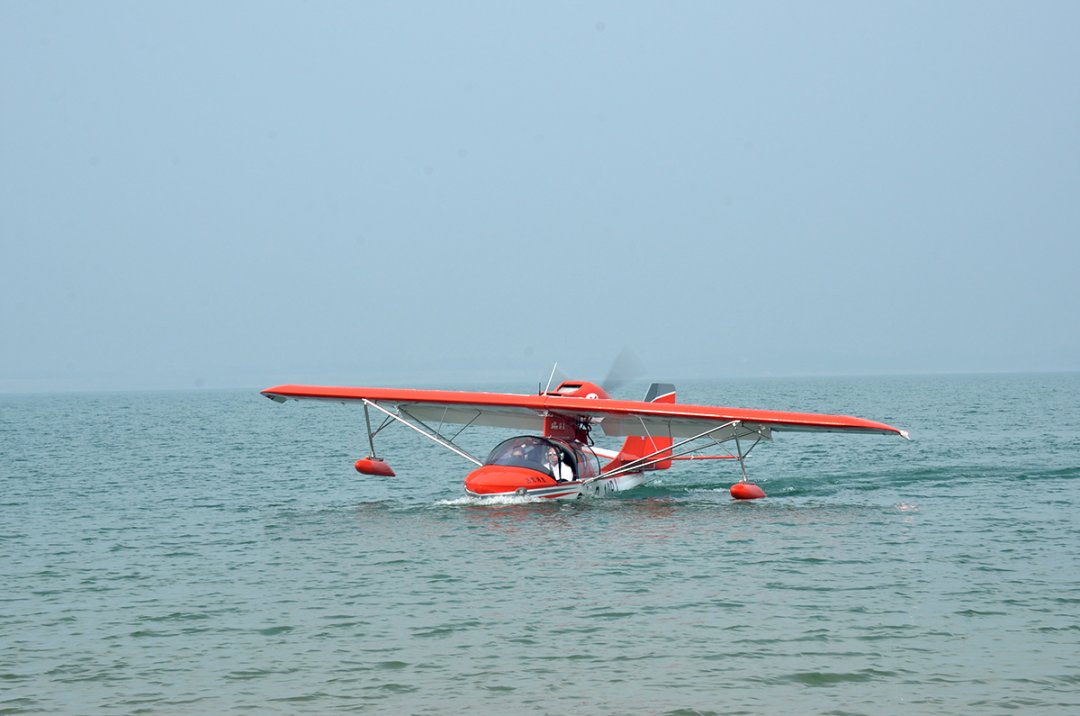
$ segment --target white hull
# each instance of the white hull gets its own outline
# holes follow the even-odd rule
[[[619,475],[615,477],[601,479],[586,483],[575,481],[546,486],[532,489],[521,488],[513,493],[504,493],[496,495],[481,495],[465,490],[471,497],[504,497],[508,495],[535,497],[548,499],[567,500],[574,500],[584,498],[599,498],[606,497],[638,487],[647,482],[646,473],[639,472]],[[653,474],[649,478],[657,476]]]

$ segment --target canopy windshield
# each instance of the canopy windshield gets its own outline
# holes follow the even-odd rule
[[[562,461],[572,465],[576,462],[571,454],[562,446],[553,441],[533,436],[520,436],[503,441],[492,450],[485,462],[486,465],[503,465],[528,468],[539,471],[546,471],[546,463],[548,455],[548,450],[554,448]]]

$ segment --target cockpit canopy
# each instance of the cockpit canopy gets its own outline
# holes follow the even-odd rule
[[[540,471],[545,471],[549,449],[555,449],[561,461],[566,463],[575,468],[576,460],[572,451],[553,441],[544,438],[532,436],[520,436],[503,441],[492,450],[484,464],[491,465],[503,465],[527,468]]]
[[[534,436],[518,436],[501,442],[492,450],[484,465],[503,465],[526,468],[542,472],[547,472],[548,449],[553,449],[557,452],[560,461],[569,466],[576,477],[582,479],[600,474],[600,461],[592,450],[584,446],[568,444],[562,441]]]

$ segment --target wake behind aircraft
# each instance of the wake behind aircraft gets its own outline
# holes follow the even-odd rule
[[[677,404],[674,385],[654,382],[643,401],[612,399],[600,385],[585,381],[564,381],[554,389],[530,395],[503,393],[384,388],[282,385],[262,390],[262,394],[280,403],[290,399],[353,402],[362,404],[371,454],[356,461],[355,470],[368,475],[395,476],[391,466],[376,454],[375,437],[390,424],[399,423],[476,465],[464,479],[465,492],[474,497],[520,496],[563,500],[611,495],[644,485],[678,461],[712,459],[737,460],[742,478],[729,489],[734,499],[765,498],[764,490],[748,480],[744,461],[761,441],[771,441],[773,433],[785,431],[899,435],[907,440],[908,432],[877,422],[847,416]],[[499,427],[529,432],[498,443],[483,462],[453,442],[464,430],[476,427]],[[592,441],[594,433],[626,439],[618,451],[601,449]],[[734,444],[735,453],[700,454],[723,444]],[[449,438],[443,431],[447,425],[463,426]],[[372,411],[383,421],[372,429]]]

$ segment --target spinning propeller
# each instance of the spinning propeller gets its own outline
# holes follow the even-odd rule
[[[599,384],[608,394],[612,395],[626,385],[642,378],[645,374],[644,364],[630,348],[624,348],[613,360],[604,378]],[[558,368],[558,363],[556,363],[549,377],[544,393],[572,378]]]

